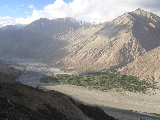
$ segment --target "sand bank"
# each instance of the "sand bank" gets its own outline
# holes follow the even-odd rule
[[[126,91],[122,91],[118,92],[115,90],[110,90],[106,92],[105,92],[98,90],[90,90],[87,88],[82,87],[78,86],[70,85],[65,85],[57,84],[53,86],[48,84],[49,85],[42,86],[45,88],[51,90],[55,90],[66,94],[71,96],[76,99],[86,103],[99,105],[102,106],[106,106],[120,109],[136,111],[139,113],[145,113],[143,112],[151,113],[155,113],[160,114],[160,90],[150,90],[146,93],[148,94],[139,93],[135,93]],[[131,116],[125,115],[124,113],[123,117],[119,116],[123,114],[116,112],[113,114],[115,115],[115,113],[118,118],[119,119],[124,119],[124,115],[127,120],[127,117],[131,119]],[[110,112],[111,116],[113,113],[113,111],[107,111],[107,113]],[[153,120],[150,118],[145,118],[145,120],[147,119],[149,120]],[[137,120],[141,120],[140,119],[139,117],[138,119],[136,115]],[[134,116],[132,119],[135,120],[136,120]]]

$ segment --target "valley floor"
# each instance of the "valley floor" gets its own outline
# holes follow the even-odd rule
[[[129,92],[127,91],[121,91],[117,92],[116,90],[110,90],[106,92],[104,92],[97,90],[90,90],[87,88],[71,85],[63,85],[60,83],[40,83],[39,79],[41,79],[43,73],[47,73],[49,72],[57,74],[64,74],[64,72],[59,70],[58,68],[54,68],[54,67],[39,63],[39,62],[31,60],[32,61],[16,60],[7,62],[13,67],[17,69],[23,70],[22,74],[17,80],[26,85],[32,86],[33,87],[37,87],[44,90],[55,90],[61,92],[87,104],[93,104],[98,106],[102,108],[109,115],[121,120],[156,120],[160,119],[160,118],[147,115],[142,113],[153,113],[160,114],[160,90],[149,90],[147,94]],[[133,111],[137,111],[138,112],[133,112]]]
[[[71,96],[76,99],[86,103],[100,105],[98,106],[103,106],[102,108],[110,115],[115,117],[115,115],[117,119],[130,120],[141,120],[142,116],[143,116],[145,120],[150,120],[155,119],[157,118],[146,116],[130,113],[125,114],[126,112],[125,110],[127,110],[137,111],[137,113],[155,113],[160,114],[160,90],[149,90],[147,94],[137,93],[130,92],[126,91],[117,92],[116,90],[109,90],[108,92],[104,92],[96,90],[90,90],[87,88],[82,87],[78,86],[79,87],[72,85],[66,85],[56,84],[55,82],[55,85],[51,84],[53,85],[46,84],[45,86],[41,86],[43,87],[50,90],[55,90],[66,94]],[[109,108],[108,109],[108,105],[110,107],[117,108],[119,108],[117,109],[113,109]],[[119,110],[118,109],[125,109],[123,110]],[[121,114],[123,113],[124,111],[124,114]],[[107,106],[107,107],[103,107],[106,106]]]

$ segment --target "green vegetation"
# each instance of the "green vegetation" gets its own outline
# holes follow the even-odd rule
[[[40,80],[40,82],[48,83],[51,82],[60,82],[58,78],[53,75],[49,76],[47,75],[43,75],[43,76]]]
[[[87,87],[93,89],[98,89],[104,91],[106,91],[110,89],[116,88],[118,90],[125,90],[133,92],[141,92],[145,93],[145,92],[148,88],[152,88],[155,89],[157,85],[149,83],[148,82],[139,80],[139,78],[137,77],[119,74],[116,70],[112,70],[104,73],[98,73],[83,75],[56,75],[48,76],[49,78],[53,78],[48,81],[52,81],[59,80],[64,84],[68,84],[80,86]],[[48,77],[43,77],[41,81],[42,83]]]
[[[148,113],[151,115],[158,117],[160,117],[160,114],[154,113]]]

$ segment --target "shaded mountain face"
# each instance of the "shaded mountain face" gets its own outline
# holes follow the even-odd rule
[[[49,61],[48,58],[52,60],[52,62],[53,62],[62,58],[65,53],[65,50],[61,49],[62,48],[68,44],[68,43],[64,41],[60,41],[55,39],[53,40],[48,37],[47,37],[42,34],[36,34],[30,31],[16,30],[17,31],[0,32],[0,53],[1,59],[4,58],[13,58],[32,59],[38,59],[42,60],[42,58],[45,62],[45,60]],[[60,54],[61,56],[58,55]],[[57,57],[54,57],[55,56]]]
[[[139,42],[143,48],[147,51],[149,51],[159,46],[160,46],[160,17],[152,13],[145,11],[141,10],[137,10],[129,14],[132,16],[133,16],[134,20],[133,20],[134,22],[132,30],[133,31],[133,35]]]
[[[1,107],[0,114],[0,119],[3,120],[9,119],[10,120],[22,120],[20,119],[27,120],[102,120],[100,119],[107,120],[116,120],[108,115],[105,112],[99,108],[95,106],[84,105],[67,96],[64,94],[55,91],[51,91],[45,92],[41,90],[27,86],[15,81],[14,79],[18,73],[13,70],[11,70],[2,65],[0,65],[0,109]],[[1,71],[1,67],[5,69],[5,71]]]
[[[19,30],[25,27],[26,26],[21,24],[17,24],[15,25],[8,25],[0,28],[0,32],[14,30]]]
[[[69,29],[76,29],[83,23],[78,22],[73,19],[69,18],[60,19],[52,20],[44,19],[40,19],[26,26],[22,29],[18,30],[11,30],[1,31],[0,34],[0,55],[1,59],[4,58],[20,58],[27,59],[25,58],[35,59],[39,59],[43,61],[51,62],[53,63],[61,59],[66,55],[66,51],[63,49],[67,44],[68,46],[68,42],[59,40],[59,39],[54,38],[51,36],[58,35],[56,34],[61,35],[60,33]]]
[[[83,27],[75,31],[64,37],[65,38],[72,36],[71,39],[75,39],[75,41],[66,48],[69,52],[67,56],[59,63],[64,63],[64,69],[68,70],[89,71],[96,71],[121,68],[125,66],[129,63],[133,61],[137,58],[150,50],[154,49],[160,45],[160,18],[154,14],[146,11],[141,10],[137,10],[132,12],[126,13],[123,15],[109,22],[99,25],[91,27],[86,27],[88,28]]]

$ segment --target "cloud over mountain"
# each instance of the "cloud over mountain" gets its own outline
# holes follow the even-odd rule
[[[57,0],[52,4],[50,4],[46,6],[41,10],[33,10],[31,15],[26,18],[12,18],[12,20],[6,20],[5,22],[8,24],[17,24],[15,23],[27,24],[32,22],[40,18],[48,18],[52,19],[59,18],[71,17],[75,18],[79,20],[83,20],[93,22],[105,22],[109,20],[111,20],[124,13],[130,11],[132,11],[138,8],[141,8],[145,10],[151,11],[159,15],[160,15],[159,8],[160,1],[158,0],[154,0],[154,2],[150,0],[121,0],[117,2],[117,0],[74,0],[71,2],[67,3],[62,0]],[[3,20],[5,18],[0,18],[1,21],[1,19]],[[4,23],[3,26],[5,25]]]

